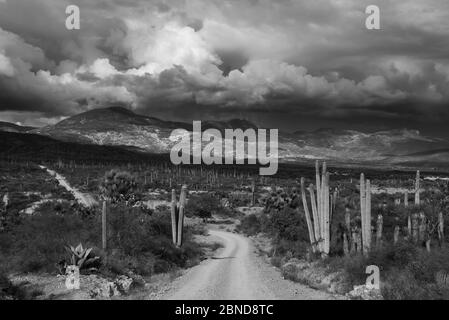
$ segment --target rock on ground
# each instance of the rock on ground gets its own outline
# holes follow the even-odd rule
[[[365,285],[361,285],[359,286],[354,286],[354,289],[347,294],[347,295],[350,299],[357,300],[383,300],[383,297],[379,289],[371,289],[369,288]]]

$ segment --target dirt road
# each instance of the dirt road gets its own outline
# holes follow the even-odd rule
[[[219,238],[225,247],[214,257],[189,270],[182,276],[174,281],[159,299],[201,300],[206,299],[220,300],[225,299],[236,300],[299,299],[334,299],[332,295],[283,279],[279,271],[258,257],[250,240],[240,235],[229,232],[214,230],[209,230],[212,237]]]
[[[39,167],[46,170],[50,175],[55,177],[60,185],[68,191],[72,193],[75,199],[84,206],[89,207],[91,207],[98,204],[94,198],[89,194],[80,192],[79,190],[71,186],[68,182],[65,177],[59,174],[53,170],[47,168],[47,167],[40,165]]]

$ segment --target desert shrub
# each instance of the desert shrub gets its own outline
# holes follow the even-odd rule
[[[391,300],[414,300],[429,299],[432,295],[427,288],[419,284],[417,280],[409,270],[405,269],[399,269],[395,268],[386,274],[386,278],[384,280],[385,285],[382,287],[382,292],[385,298]]]
[[[2,267],[0,270],[0,292],[1,292],[9,286],[10,282],[7,276],[6,272]]]
[[[449,253],[447,250],[436,248],[429,253],[413,244],[406,242],[400,242],[395,245],[384,246],[382,249],[375,249],[366,257],[362,255],[345,256],[343,257],[339,256],[331,257],[321,262],[328,267],[330,272],[343,270],[345,274],[345,278],[349,283],[351,288],[355,285],[359,285],[365,283],[367,275],[365,273],[366,266],[371,265],[375,265],[379,267],[382,287],[381,288],[384,298],[389,299],[445,299],[449,298],[449,292],[447,289],[438,287],[435,277],[438,271],[448,272],[449,268]]]
[[[287,259],[294,258],[300,258],[305,256],[310,245],[309,243],[302,241],[294,241],[281,238],[279,239],[275,239],[274,244],[274,250],[272,254],[275,256],[278,255],[282,257],[286,257]]]
[[[108,198],[114,203],[118,203],[123,201],[128,202],[134,203],[137,199],[136,191],[138,187],[136,179],[132,174],[126,171],[110,170],[112,171],[106,172],[105,176],[100,186],[100,190],[104,197]]]
[[[270,258],[270,263],[274,266],[280,268],[282,266],[283,260],[281,257],[278,256],[274,256]]]
[[[434,274],[429,278],[424,280],[421,276],[423,275],[422,271],[426,274],[431,274],[428,271],[421,270],[417,276],[416,271],[409,268],[401,269],[395,268],[386,273],[383,283],[382,292],[385,299],[394,300],[445,300],[449,299],[449,289],[446,287],[440,287],[435,281]]]
[[[123,251],[114,249],[108,254],[107,261],[107,265],[102,271],[107,274],[110,273],[113,275],[118,274],[125,274],[129,271],[132,271],[143,276],[148,276],[154,273],[154,263],[156,259],[153,255],[147,255],[133,256],[124,254]]]
[[[211,214],[221,214],[225,212],[225,208],[222,205],[220,201],[215,195],[209,194],[202,194],[198,195],[194,195],[190,196],[186,206],[186,214],[189,216],[194,216],[199,217],[205,220],[213,215]]]
[[[118,205],[110,209],[109,220],[110,226],[109,243],[116,253],[112,260],[116,270],[131,270],[147,274],[165,272],[176,267],[185,267],[191,264],[201,256],[202,252],[201,248],[192,242],[192,230],[186,226],[184,232],[184,245],[180,248],[175,247],[172,242],[170,213],[167,211],[160,211],[156,210],[152,215],[145,214],[137,208],[128,208],[122,205]],[[126,265],[120,262],[121,259],[127,261]]]
[[[190,226],[189,225],[189,229],[192,234],[197,235],[207,236],[209,233],[208,228],[203,224],[195,224]]]
[[[238,231],[250,236],[255,235],[262,231],[262,224],[260,220],[255,214],[250,214],[252,215],[245,216],[241,221],[237,228]]]
[[[449,253],[444,248],[432,250],[429,254],[426,250],[419,250],[417,256],[407,267],[407,268],[419,282],[424,283],[428,283],[435,282],[435,277],[439,270],[449,274]]]
[[[105,261],[103,252],[97,248],[101,243],[101,216],[98,210],[92,210],[87,214],[83,211],[65,204],[45,203],[34,215],[25,217],[9,231],[0,233],[0,266],[4,266],[9,270],[17,272],[53,272],[57,270],[57,264],[67,257],[64,247],[68,245],[76,245],[80,243],[87,247],[94,247],[93,254],[101,257]],[[168,211],[156,211],[150,215],[139,208],[128,208],[123,204],[111,206],[108,213],[108,247],[110,251],[108,255],[108,265],[102,268],[102,272],[123,273],[127,271],[132,271],[146,275],[156,272],[164,272],[177,267],[183,267],[191,265],[199,261],[203,250],[192,242],[192,229],[185,227],[185,241],[182,248],[176,248],[172,243],[170,215]]]
[[[305,220],[304,215],[299,213],[297,210],[287,207],[280,211],[276,211],[269,215],[269,216],[265,230],[270,233],[274,235],[279,239],[284,239],[288,241],[296,241],[305,242],[309,241],[308,237],[308,233],[307,226]]]
[[[231,207],[242,207],[247,206],[251,203],[250,202],[249,198],[243,197],[239,197],[231,196],[230,195],[229,200]]]
[[[31,288],[26,288],[26,286],[22,284],[14,285],[8,278],[4,269],[0,269],[0,300],[9,300],[13,299],[18,300],[31,300],[37,296],[42,294],[42,291]]]
[[[385,269],[395,267],[400,267],[405,266],[410,263],[417,258],[418,254],[418,250],[416,246],[409,242],[399,242],[394,245],[387,245],[380,249],[374,249],[370,254],[368,259],[368,263],[377,265]]]
[[[238,231],[248,235],[254,235],[260,232],[262,232],[272,237],[275,252],[272,253],[275,255],[290,255],[290,257],[302,257],[310,246],[307,227],[304,216],[296,209],[287,207],[279,211],[272,211],[271,213],[258,216],[253,214],[244,217],[241,221],[237,228]]]
[[[94,245],[99,242],[100,227],[99,223],[92,223],[83,220],[80,216],[73,214],[60,215],[55,213],[53,203],[46,203],[32,216],[22,218],[21,223],[15,226],[7,233],[1,236],[5,241],[2,247],[2,251],[4,255],[10,257],[1,264],[8,265],[13,270],[24,272],[49,271],[55,271],[55,265],[66,255],[64,247],[68,244],[82,242],[90,246]]]
[[[337,272],[343,270],[347,279],[350,284],[350,286],[357,285],[364,283],[366,279],[366,275],[365,272],[367,264],[365,256],[359,255],[354,255],[352,256],[336,256],[330,257],[325,260],[320,262],[324,265],[328,267],[328,272]]]
[[[385,246],[380,249],[373,249],[367,257],[359,254],[348,256],[339,256],[331,257],[324,261],[323,264],[328,265],[331,271],[344,270],[350,280],[354,285],[362,283],[366,280],[365,268],[369,265],[374,265],[378,266],[381,272],[385,272],[393,268],[403,268],[419,257],[418,256],[418,249],[413,245],[407,242],[401,242],[396,245]]]
[[[8,207],[8,211],[12,210],[18,212],[22,210],[27,208],[30,204],[36,201],[40,200],[40,197],[35,195],[29,196],[31,197],[27,196],[22,192],[10,192],[9,195],[10,199]],[[3,202],[1,205],[3,206]]]

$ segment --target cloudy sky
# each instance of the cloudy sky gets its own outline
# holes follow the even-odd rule
[[[89,109],[112,105],[123,105],[140,113],[175,120],[245,118],[262,125],[288,130],[311,130],[322,127],[330,127],[374,130],[405,127],[449,136],[449,1],[441,0],[198,0],[0,0],[0,120],[32,125],[45,125]],[[378,5],[381,11],[381,30],[366,30],[365,25],[365,7],[371,4]],[[81,11],[81,30],[67,30],[65,10],[68,4],[78,5]]]

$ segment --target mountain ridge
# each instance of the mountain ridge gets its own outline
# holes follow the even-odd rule
[[[27,132],[35,129],[35,127],[18,125],[10,122],[0,121],[0,131],[9,132],[16,132],[18,133],[23,132]]]
[[[279,132],[279,157],[281,161],[308,161],[317,159],[353,163],[368,163],[381,162],[386,164],[405,163],[412,160],[425,163],[427,158],[433,163],[446,161],[449,156],[445,150],[449,149],[449,141],[441,138],[422,135],[418,130],[408,129],[401,129],[385,130],[368,133],[352,130],[329,128],[321,128],[314,131],[297,131],[293,133]],[[169,137],[174,129],[184,129],[191,135],[192,127],[191,123],[168,121],[135,113],[128,109],[114,106],[106,108],[90,110],[65,119],[53,125],[28,130],[27,132],[47,136],[61,141],[114,146],[125,146],[131,149],[154,153],[169,153],[171,148],[182,136]],[[218,129],[224,138],[224,129],[240,129],[245,130],[249,128],[257,129],[256,125],[249,121],[238,119],[232,119],[223,121],[209,120],[202,121],[202,130],[213,128]]]

